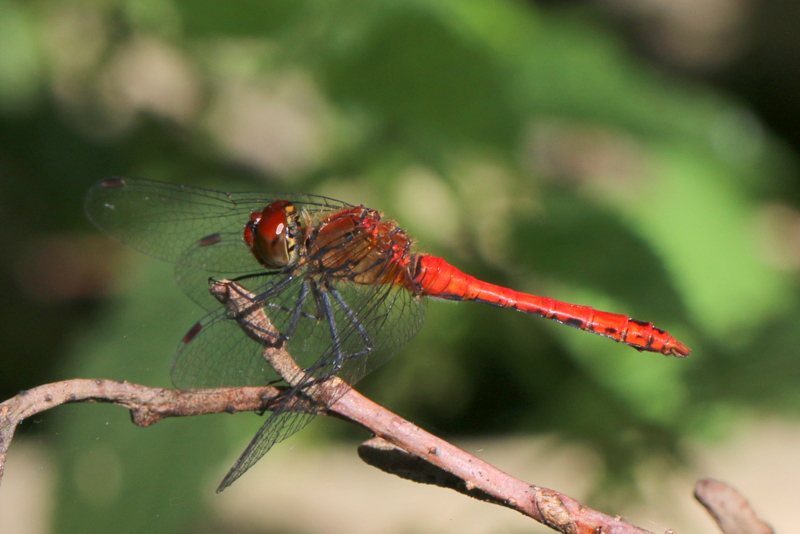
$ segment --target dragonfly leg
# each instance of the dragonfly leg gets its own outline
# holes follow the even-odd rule
[[[239,276],[230,280],[234,282],[239,282],[243,280],[247,280],[255,278],[269,277],[274,276],[282,272],[278,270],[272,270],[268,271],[256,272]],[[213,280],[213,278],[209,278],[209,280]]]
[[[316,319],[310,314],[303,312],[303,308],[310,291],[310,281],[304,280],[301,286],[299,294],[293,310],[291,310],[291,317],[288,326],[283,333],[283,337],[287,340],[291,338],[295,332],[301,318],[309,317]],[[285,307],[281,307],[284,311],[288,311]]]
[[[361,321],[358,318],[352,309],[336,288],[331,287],[329,289],[334,298],[341,308],[344,310],[347,317],[356,327],[359,334],[366,347],[366,352],[371,351],[373,347],[369,335]]]
[[[331,349],[332,357],[318,363],[314,366],[305,370],[308,379],[297,387],[306,388],[325,381],[338,374],[346,362],[367,356],[373,349],[371,340],[367,331],[360,321],[357,314],[336,289],[326,285],[324,288],[319,288],[310,281],[311,287],[320,315],[324,316],[328,326],[332,341]],[[341,328],[336,319],[334,303],[331,299],[331,294],[337,304],[344,312],[349,323],[355,325],[355,330],[349,333],[356,332],[361,339],[361,345],[365,348],[349,354],[344,345],[346,340],[342,338]]]
[[[317,289],[315,295],[327,321],[331,336],[332,342],[332,347],[334,359],[331,363],[332,367],[328,374],[332,375],[337,373],[340,370],[344,360],[342,349],[342,341],[330,298],[328,289],[321,290]]]
[[[356,330],[362,341],[365,349],[351,354],[344,355],[336,372],[340,369],[342,365],[349,360],[356,359],[366,356],[373,350],[373,345],[369,334],[366,330],[363,324],[354,311],[336,288],[330,287],[330,291],[337,303],[344,311],[349,321],[356,326]]]
[[[319,321],[320,317],[311,313],[303,311],[303,307],[310,291],[308,282],[306,280],[301,286],[299,296],[294,306],[291,310],[285,306],[268,302],[264,303],[267,308],[284,312],[290,314],[291,318],[284,334],[287,340],[292,336],[296,329],[301,318],[310,319],[314,321]]]

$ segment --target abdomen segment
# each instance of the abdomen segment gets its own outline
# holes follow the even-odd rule
[[[441,258],[419,254],[414,280],[415,288],[421,294],[444,299],[481,302],[540,316],[583,330],[611,338],[640,350],[683,357],[690,353],[690,349],[669,334],[650,323],[636,320],[624,315],[600,311],[590,307],[577,305],[516,291],[484,282],[462,272]]]

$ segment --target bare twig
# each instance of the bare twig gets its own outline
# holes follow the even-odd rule
[[[559,492],[527,483],[515,478],[482,460],[427,432],[351,390],[329,408],[335,414],[360,424],[387,442],[396,446],[410,456],[403,457],[402,453],[385,454],[373,442],[368,444],[371,456],[367,458],[362,444],[360,455],[367,463],[406,478],[430,483],[453,489],[477,499],[511,508],[564,534],[644,534],[650,532],[623,521],[619,516],[612,517],[592,509]],[[420,459],[436,468],[420,467],[417,473],[408,474],[417,469],[412,458]]]
[[[648,534],[645,530],[587,507],[566,495],[519,480],[443,440],[432,435],[371,401],[334,377],[313,383],[291,409],[305,412],[316,411],[356,423],[378,436],[360,448],[361,457],[369,464],[406,478],[454,489],[475,498],[514,509],[557,531],[567,534]],[[24,418],[65,403],[95,401],[115,403],[130,409],[134,423],[145,427],[167,417],[213,413],[261,410],[273,408],[282,400],[286,389],[271,387],[222,388],[207,390],[167,390],[105,380],[70,380],[36,387],[0,404],[0,479],[8,448],[17,426]],[[246,334],[258,340],[258,332],[270,331],[270,323],[261,306],[253,306],[252,295],[235,283],[223,281],[216,284],[215,294],[232,312]],[[307,378],[285,349],[260,339],[265,346],[265,357],[289,384],[298,384]]]
[[[757,517],[749,503],[744,496],[725,483],[717,480],[707,478],[699,480],[695,487],[695,497],[709,512],[715,520],[724,534],[774,534],[774,529]]]
[[[130,383],[101,379],[74,379],[44,385],[24,391],[0,404],[0,482],[3,474],[7,451],[17,427],[24,419],[63,404],[78,402],[100,402],[113,403],[130,409],[133,422],[139,426],[148,426],[168,417],[189,416],[214,413],[267,410],[274,406],[284,389],[273,387],[251,387],[196,390],[174,390],[148,387]]]

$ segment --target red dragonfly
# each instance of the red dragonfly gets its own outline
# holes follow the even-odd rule
[[[262,307],[276,329],[267,335],[285,346],[312,381],[336,375],[351,386],[398,351],[418,331],[424,318],[424,296],[480,302],[537,315],[625,343],[639,350],[683,357],[691,350],[652,323],[500,287],[465,274],[441,258],[412,252],[412,240],[401,228],[372,209],[314,195],[286,194],[275,200],[258,193],[229,193],[145,180],[110,178],[93,185],[85,199],[85,210],[90,220],[107,234],[148,255],[176,264],[176,279],[182,290],[210,312],[189,330],[172,357],[171,378],[177,388],[261,386],[281,381],[262,357],[263,346],[243,334],[237,323],[208,292],[209,277],[234,279],[256,296],[253,301]],[[303,392],[303,384],[294,386],[267,420],[217,489],[224,490],[277,443],[303,428],[314,416],[290,411],[291,402]]]

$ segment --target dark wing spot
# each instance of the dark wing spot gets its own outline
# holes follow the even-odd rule
[[[188,343],[194,339],[198,333],[202,330],[203,326],[199,321],[187,332],[183,339],[183,343]]]
[[[102,187],[120,187],[126,185],[124,178],[112,177],[114,178],[109,178],[101,181],[100,183]]]
[[[204,237],[197,241],[198,246],[203,247],[213,245],[221,241],[221,236],[218,232]]]

